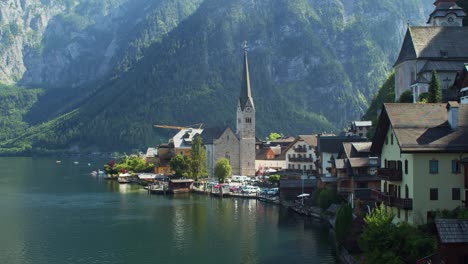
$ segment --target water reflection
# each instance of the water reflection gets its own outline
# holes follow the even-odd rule
[[[67,263],[173,263],[200,262],[209,263],[330,263],[334,262],[326,226],[303,218],[278,207],[253,200],[212,198],[206,195],[184,195],[164,196],[150,195],[138,185],[120,184],[89,175],[89,168],[84,161],[76,165],[68,161],[57,164],[52,160],[13,159],[8,161],[0,159],[0,169],[8,173],[0,176],[0,218],[3,222],[0,226],[0,263],[48,263],[52,264]]]

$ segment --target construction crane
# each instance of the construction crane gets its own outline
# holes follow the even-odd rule
[[[200,124],[195,124],[187,126],[182,126],[164,125],[154,125],[155,128],[174,129],[179,130],[188,129],[192,128],[201,129],[203,125],[203,123],[198,123]]]

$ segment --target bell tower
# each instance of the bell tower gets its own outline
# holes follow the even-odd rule
[[[426,22],[431,26],[442,26],[446,27],[451,26],[459,27],[463,26],[463,20],[466,15],[462,8],[456,4],[456,0],[437,0],[434,4],[436,9],[431,13],[428,21]]]
[[[247,42],[244,43],[244,57],[243,74],[241,86],[241,90],[237,110],[236,133],[239,139],[239,148],[240,174],[247,176],[255,176],[255,108],[251,92],[249,71],[247,53]]]

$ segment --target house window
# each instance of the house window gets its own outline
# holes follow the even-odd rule
[[[292,169],[295,169],[295,164],[292,164]]]
[[[452,160],[452,173],[460,173],[460,164],[458,160]]]
[[[460,188],[452,188],[452,200],[460,200]]]
[[[291,169],[291,164],[288,164],[288,168]]]
[[[394,143],[394,140],[393,133],[391,135],[391,145],[395,144]]]
[[[309,158],[312,159],[312,154],[309,154]]]
[[[408,160],[405,160],[405,167],[404,168],[405,174],[408,174]]]
[[[429,163],[429,172],[433,174],[438,173],[438,160],[430,160]]]
[[[430,191],[430,200],[438,200],[438,188],[431,188]]]
[[[310,170],[313,170],[313,165],[308,166],[310,167]]]
[[[386,160],[385,158],[384,163],[384,168],[388,168],[387,158]]]
[[[385,145],[388,145],[388,137],[386,135],[385,141]]]

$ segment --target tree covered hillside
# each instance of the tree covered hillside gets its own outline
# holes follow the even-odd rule
[[[387,75],[398,50],[407,19],[422,22],[429,4],[422,0],[403,1],[336,0],[332,1],[304,0],[204,0],[195,11],[164,36],[155,40],[139,39],[143,42],[138,52],[128,52],[107,77],[66,91],[58,88],[48,93],[56,97],[44,95],[27,117],[30,122],[36,124],[23,134],[0,143],[1,151],[10,152],[19,148],[26,152],[45,152],[51,150],[122,150],[158,144],[174,131],[155,130],[153,124],[167,124],[184,125],[202,122],[205,126],[234,125],[236,108],[242,77],[242,42],[248,40],[251,84],[257,113],[257,135],[262,138],[271,131],[279,131],[286,134],[310,133],[335,130],[360,117],[368,107],[368,102]],[[42,115],[52,119],[41,120]]]

